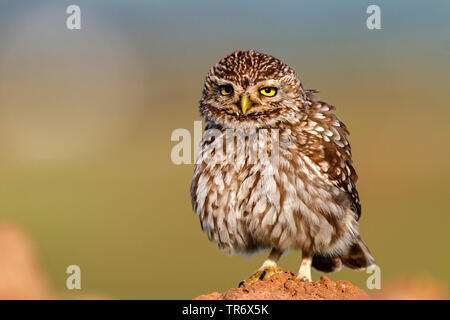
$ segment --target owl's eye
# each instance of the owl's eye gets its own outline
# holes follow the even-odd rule
[[[220,86],[220,91],[221,95],[226,96],[231,94],[233,90],[232,86],[230,85]]]
[[[267,87],[260,89],[259,93],[260,92],[263,95],[267,97],[272,97],[276,95],[277,91],[277,89],[273,87]]]

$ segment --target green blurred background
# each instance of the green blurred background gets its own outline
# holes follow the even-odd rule
[[[82,292],[116,298],[187,299],[213,291],[223,291],[234,286],[260,266],[266,255],[227,257],[209,242],[191,208],[189,191],[193,165],[174,165],[171,160],[171,134],[174,129],[185,128],[193,132],[194,120],[201,120],[197,108],[205,75],[211,65],[235,49],[253,49],[276,56],[297,70],[305,88],[320,90],[319,98],[337,106],[337,113],[350,129],[355,165],[360,177],[358,184],[363,205],[360,231],[382,270],[382,285],[403,277],[430,276],[448,286],[450,279],[449,229],[450,131],[450,3],[446,1],[375,1],[216,1],[55,1],[0,1],[0,216],[2,221],[12,221],[24,227],[36,242],[53,286],[61,292],[65,292],[66,266],[77,263],[82,269]],[[382,30],[367,30],[366,9],[370,3],[381,6]],[[66,9],[71,3],[81,6],[81,30],[67,30]],[[346,279],[365,288],[367,273],[345,270],[330,276],[333,280]],[[301,253],[293,252],[280,260],[281,267],[297,272]]]

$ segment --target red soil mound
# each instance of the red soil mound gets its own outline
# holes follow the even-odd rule
[[[194,300],[339,300],[362,299],[370,299],[369,295],[359,288],[344,280],[335,282],[331,280],[326,276],[322,276],[319,281],[306,283],[290,280],[296,276],[289,272],[285,273],[274,275],[270,279],[256,282],[243,288],[238,288],[230,289],[223,294],[216,292],[196,297]]]

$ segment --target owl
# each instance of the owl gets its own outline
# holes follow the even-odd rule
[[[300,281],[311,281],[311,267],[322,272],[335,272],[344,266],[358,270],[374,265],[375,260],[358,233],[358,223],[361,213],[361,205],[356,187],[357,175],[353,166],[347,128],[334,114],[335,107],[314,98],[315,90],[305,90],[293,69],[273,56],[251,50],[234,52],[221,60],[208,71],[198,109],[206,122],[206,129],[201,142],[191,186],[191,194],[193,207],[200,219],[201,228],[218,247],[227,254],[248,254],[270,249],[269,256],[255,273],[240,284],[245,285],[267,278],[283,270],[276,265],[282,254],[291,250],[302,250],[302,258],[298,274],[294,279]]]

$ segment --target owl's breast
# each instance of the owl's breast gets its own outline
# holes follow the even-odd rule
[[[331,243],[338,227],[333,219],[324,215],[332,211],[333,217],[344,216],[345,210],[331,203],[334,190],[320,179],[302,156],[285,143],[282,136],[277,150],[263,149],[274,145],[273,140],[261,142],[250,139],[235,140],[235,148],[226,147],[226,133],[221,133],[212,138],[204,137],[194,173],[191,191],[193,207],[199,215],[202,228],[208,236],[212,240],[225,252],[249,252],[264,248],[277,247],[282,250],[286,250],[314,245],[317,238],[317,246]]]

